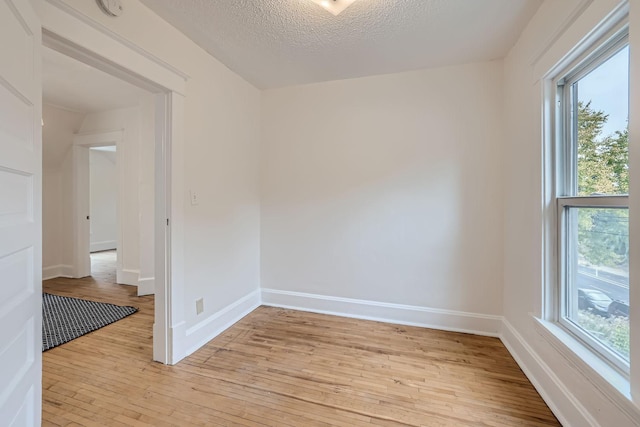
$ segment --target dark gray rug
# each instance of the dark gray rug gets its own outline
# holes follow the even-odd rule
[[[70,341],[83,335],[117,321],[138,311],[135,307],[115,305],[43,293],[43,317],[42,334],[43,352]]]

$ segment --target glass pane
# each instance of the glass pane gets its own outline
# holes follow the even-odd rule
[[[628,361],[629,357],[629,258],[628,254],[629,234],[628,209],[594,208],[568,208],[567,238],[568,242],[567,260],[568,266],[567,306],[566,317],[593,337]]]
[[[577,195],[584,196],[599,194],[627,194],[629,181],[628,168],[628,116],[629,94],[629,50],[628,45],[572,85],[574,103],[577,101],[577,112],[574,104],[574,122],[577,132]]]

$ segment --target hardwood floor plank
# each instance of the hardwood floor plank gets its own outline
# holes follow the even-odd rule
[[[152,362],[152,333],[154,302],[153,296],[137,297],[135,287],[112,284],[115,274],[107,263],[98,266],[94,279],[54,279],[44,282],[44,290],[48,293],[139,307],[139,312],[43,354],[43,426],[292,426],[362,426],[559,426],[558,422],[498,339],[265,307],[260,307],[175,367]]]

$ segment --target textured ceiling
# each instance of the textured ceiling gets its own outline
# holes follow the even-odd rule
[[[542,0],[358,0],[336,17],[311,0],[141,0],[144,4],[180,30],[216,58],[260,89],[397,72],[477,61],[497,59],[504,57],[540,4]]]
[[[51,49],[43,47],[43,101],[48,104],[83,113],[95,112],[137,105],[140,97],[144,91],[130,84]]]

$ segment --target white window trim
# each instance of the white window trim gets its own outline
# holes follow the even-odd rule
[[[566,360],[570,366],[585,377],[599,391],[606,396],[630,419],[639,420],[639,410],[632,401],[631,390],[629,379],[611,366],[582,343],[555,322],[545,320],[532,316],[535,331]]]
[[[565,207],[592,207],[629,208],[628,195],[610,196],[566,196],[559,194],[556,179],[565,179],[565,175],[558,173],[562,163],[565,167],[570,159],[567,152],[556,149],[558,141],[567,137],[568,131],[562,128],[564,121],[559,107],[558,86],[561,77],[577,79],[586,72],[591,70],[590,65],[603,55],[607,55],[618,46],[628,43],[628,16],[618,17],[607,24],[607,30],[600,29],[602,36],[580,46],[581,52],[571,51],[571,58],[556,65],[552,74],[543,80],[545,159],[545,229],[544,240],[545,280],[542,318],[536,318],[536,328],[544,338],[577,366],[587,366],[582,370],[592,373],[597,373],[603,381],[610,386],[599,389],[615,390],[618,395],[630,400],[629,364],[618,355],[569,321],[563,319],[563,293],[561,287],[563,272],[560,267],[562,258],[561,223]],[[576,183],[570,182],[560,187],[565,188]]]
[[[576,66],[575,62],[566,68],[553,80],[557,88],[556,103],[556,137],[554,143],[557,161],[554,171],[557,211],[555,216],[556,236],[558,246],[554,262],[557,264],[555,307],[555,322],[571,334],[627,378],[630,373],[630,363],[571,320],[566,312],[568,305],[566,298],[566,289],[562,286],[573,274],[568,264],[567,243],[567,218],[565,214],[567,207],[625,208],[629,206],[628,195],[608,196],[564,196],[568,193],[577,193],[577,168],[575,150],[577,150],[575,138],[576,130],[571,126],[564,126],[568,123],[574,123],[569,106],[573,106],[578,100],[572,98],[572,93],[569,89],[572,85],[628,45],[628,25],[624,25],[613,34],[590,45]]]

